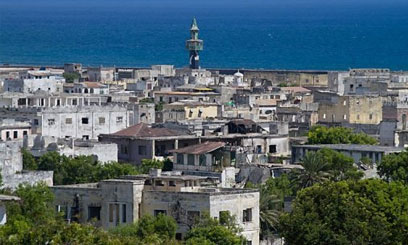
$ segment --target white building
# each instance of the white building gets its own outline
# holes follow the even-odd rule
[[[259,217],[259,191],[254,189],[242,189],[207,187],[202,186],[218,181],[210,177],[190,176],[175,172],[166,173],[156,170],[149,175],[125,176],[120,179],[107,180],[95,183],[61,186],[56,186],[52,188],[56,197],[55,204],[58,210],[65,212],[67,219],[85,223],[96,218],[95,224],[106,229],[120,225],[133,223],[146,214],[154,216],[161,214],[172,216],[178,224],[176,239],[182,239],[191,226],[202,213],[209,213],[211,217],[219,218],[224,214],[228,213],[236,218],[236,223],[244,230],[240,233],[253,245],[258,245],[260,228]]]
[[[58,93],[62,92],[65,80],[62,76],[53,74],[49,71],[29,71],[25,74],[21,75],[19,79],[5,79],[3,89],[6,93],[7,92],[34,93],[40,91],[44,91],[48,93]]]

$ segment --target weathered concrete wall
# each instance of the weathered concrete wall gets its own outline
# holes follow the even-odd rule
[[[52,136],[60,138],[72,137],[77,138],[82,138],[87,135],[91,139],[97,139],[99,134],[108,134],[117,132],[129,126],[129,113],[126,107],[112,106],[83,106],[85,107],[65,108],[50,108],[42,112],[42,135],[47,136]]]
[[[31,185],[41,182],[45,182],[49,186],[53,186],[53,171],[23,171],[23,166],[21,150],[22,145],[23,145],[21,140],[16,141],[0,142],[0,163],[1,173],[3,180],[3,184],[2,188],[16,189],[19,184],[27,183]]]

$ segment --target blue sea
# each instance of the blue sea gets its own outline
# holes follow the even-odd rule
[[[347,69],[351,67],[379,67],[397,70],[408,70],[408,0],[345,0],[341,1],[331,0],[181,0],[0,0],[0,63],[46,65],[60,65],[70,62],[77,62],[89,65],[146,67],[155,64],[173,64],[180,68],[188,64],[188,53],[185,49],[185,40],[189,38],[189,29],[193,16],[197,18],[200,29],[200,38],[204,40],[204,49],[200,55],[202,67],[213,68],[313,69]]]

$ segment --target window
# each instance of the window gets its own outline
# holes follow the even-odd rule
[[[83,117],[82,120],[82,124],[89,124],[89,119],[87,117]]]
[[[369,115],[369,119],[372,120],[373,118],[373,114],[371,112]]]
[[[195,165],[194,160],[195,156],[194,158],[194,155],[190,154],[188,156],[188,165]]]
[[[101,125],[105,124],[105,118],[103,117],[99,117],[98,121],[99,119],[99,124]]]
[[[138,146],[138,149],[139,155],[146,155],[146,146]]]
[[[114,221],[117,224],[119,224],[119,204],[118,204],[113,203],[109,204],[109,222],[113,223]]]
[[[24,136],[28,135],[28,131],[24,130],[23,132],[23,136]]]
[[[126,223],[126,204],[122,204],[122,223]]]
[[[113,215],[114,211],[114,204],[109,204],[109,222],[113,222],[113,220],[114,218],[113,219],[114,213]]]
[[[8,131],[6,131],[6,139],[10,139],[10,132]]]
[[[55,125],[55,119],[48,119],[48,125],[50,126]]]
[[[171,186],[175,187],[176,185],[175,181],[169,181],[169,186]]]
[[[323,119],[326,119],[326,114],[323,114]]]
[[[347,101],[344,101],[343,104],[345,107],[347,105]]]
[[[128,149],[127,145],[120,145],[120,150],[121,154],[128,154]]]
[[[357,120],[360,120],[360,115],[358,113],[357,118]]]
[[[206,155],[202,154],[199,156],[199,165],[202,166],[206,166]]]
[[[18,131],[13,131],[13,137],[14,139],[18,138]]]
[[[84,140],[89,140],[89,135],[83,135],[82,138]]]
[[[77,99],[73,99],[72,101],[72,105],[77,105]]]
[[[164,186],[164,184],[162,180],[156,180],[155,182],[155,186]]]
[[[248,208],[248,209],[243,210],[243,222],[251,222],[252,220],[252,208]]]
[[[122,123],[123,121],[123,117],[116,117],[116,123]]]
[[[179,153],[177,155],[177,164],[182,165],[184,165],[184,155]]]
[[[165,210],[154,210],[154,216],[159,216],[157,215],[162,214],[167,215],[167,211]]]
[[[88,206],[88,221],[92,220],[93,219],[100,220],[100,215],[101,207],[95,206]]]
[[[269,145],[269,153],[276,153],[277,152],[277,148],[276,145]]]
[[[34,119],[34,125],[39,125],[39,120],[38,119]]]
[[[348,115],[344,114],[343,119],[346,120],[347,120],[347,116]]]
[[[262,153],[262,146],[261,145],[257,145],[256,148],[256,153]]]
[[[65,121],[66,124],[72,124],[72,118],[66,118]]]

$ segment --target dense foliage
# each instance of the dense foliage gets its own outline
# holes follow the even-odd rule
[[[223,217],[222,220],[226,221],[226,224],[221,224],[218,219],[211,218],[208,214],[204,214],[200,219],[200,221],[187,233],[186,238],[186,244],[191,245],[216,245],[220,244],[227,245],[239,245],[243,244],[245,240],[243,236],[237,234],[240,230],[235,222],[235,218],[229,218]]]
[[[54,171],[54,185],[62,185],[95,182],[105,179],[114,178],[124,175],[139,174],[138,169],[131,165],[114,162],[103,164],[97,161],[91,156],[80,156],[73,158],[58,154],[57,152],[49,152],[40,157],[39,159],[34,161],[30,153],[24,152],[23,155],[23,166],[31,170],[35,170]]]
[[[25,170],[33,170],[54,171],[54,185],[60,185],[75,184],[82,183],[97,182],[101,180],[115,178],[125,175],[134,175],[144,173],[148,173],[151,168],[158,168],[168,170],[172,170],[172,162],[167,159],[163,161],[144,159],[141,166],[135,166],[128,164],[113,162],[102,164],[94,159],[92,156],[67,157],[56,152],[48,152],[36,160],[28,151],[23,150],[23,165]]]
[[[397,154],[391,154],[384,156],[383,157],[381,161],[377,166],[378,172],[380,176],[385,178],[388,181],[401,181],[405,183],[406,184],[408,184],[408,154],[407,150]]]
[[[363,133],[354,133],[350,128],[340,127],[330,127],[330,128],[322,126],[313,126],[308,133],[308,144],[364,144],[373,145],[378,143],[377,140]]]
[[[312,186],[317,183],[322,183],[328,181],[355,180],[360,180],[363,176],[363,172],[359,171],[353,164],[354,160],[350,157],[336,151],[329,149],[322,149],[316,152],[308,152],[302,160],[301,165],[304,169],[295,169],[290,175],[292,185],[296,186],[296,189],[301,189]]]
[[[315,185],[298,192],[293,208],[292,213],[285,214],[280,217],[280,230],[281,234],[289,244],[408,244],[408,188],[399,182],[387,183],[380,180],[371,179],[369,180],[330,182],[320,185]]]
[[[176,244],[175,236],[177,228],[177,223],[172,217],[161,214],[156,217],[153,217],[148,215],[144,216],[135,223],[121,226],[112,229],[108,232],[114,236],[119,237],[123,240],[129,242],[137,240],[141,244]]]
[[[73,83],[75,80],[80,79],[80,74],[76,73],[63,73],[63,77],[64,77],[67,83]]]

